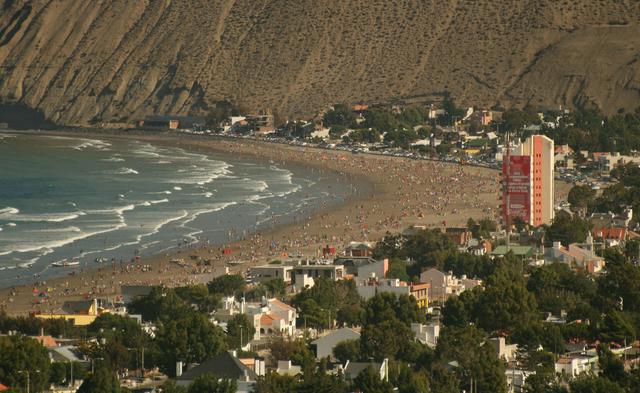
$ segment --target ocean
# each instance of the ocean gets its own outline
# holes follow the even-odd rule
[[[74,270],[98,265],[100,261],[129,261],[136,255],[144,257],[203,242],[218,244],[238,240],[273,223],[273,219],[285,222],[318,209],[324,205],[342,202],[348,195],[330,195],[331,185],[339,181],[336,175],[295,167],[283,167],[275,163],[241,158],[225,154],[190,151],[177,147],[120,139],[96,139],[26,134],[0,133],[0,287],[4,287],[68,274]],[[55,268],[51,263],[79,260],[80,265]]]

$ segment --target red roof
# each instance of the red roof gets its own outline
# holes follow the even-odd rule
[[[265,314],[261,316],[260,322],[261,326],[271,326],[276,319],[271,316],[267,314]]]
[[[0,384],[0,392],[7,391],[9,390],[9,388],[1,383]]]
[[[594,234],[596,238],[625,240],[627,232],[626,228],[616,227],[605,227],[594,229]]]

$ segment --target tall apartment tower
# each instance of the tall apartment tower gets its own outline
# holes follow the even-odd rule
[[[543,135],[532,135],[518,145],[513,147],[503,160],[503,176],[504,182],[502,206],[503,210],[503,223],[508,224],[513,224],[513,220],[517,217],[534,226],[551,223],[554,217],[554,141]]]

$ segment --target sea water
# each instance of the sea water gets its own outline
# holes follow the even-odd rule
[[[307,170],[278,167],[272,162],[252,161],[217,153],[208,154],[140,141],[0,133],[0,287],[10,286],[33,277],[44,278],[68,273],[74,269],[84,268],[98,261],[129,261],[135,256],[147,256],[207,242],[218,244],[234,241],[273,223],[276,217],[281,222],[317,208],[322,204],[339,202],[347,196],[330,195],[331,183],[337,181],[335,176]],[[79,260],[80,266],[54,269],[50,264],[64,260]]]

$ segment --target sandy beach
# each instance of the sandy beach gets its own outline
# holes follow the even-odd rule
[[[366,185],[356,189],[345,203],[327,207],[321,211],[297,217],[293,223],[281,223],[274,219],[266,230],[252,234],[245,240],[223,245],[201,243],[166,254],[143,258],[135,263],[111,264],[65,277],[42,282],[34,278],[34,284],[0,290],[0,308],[11,314],[55,311],[67,300],[98,297],[115,300],[122,284],[175,286],[206,282],[227,270],[235,272],[276,259],[287,260],[293,257],[316,258],[324,246],[329,245],[341,251],[350,241],[378,240],[387,232],[398,232],[413,224],[435,227],[464,225],[470,216],[476,219],[487,217],[497,220],[498,206],[499,172],[489,169],[455,164],[291,146],[251,140],[191,137],[184,135],[150,135],[94,132],[66,135],[99,138],[129,138],[157,144],[168,144],[201,151],[230,153],[242,157],[271,161],[278,165],[298,165],[313,171],[331,171],[339,174],[339,180],[330,192],[339,193],[341,187],[358,187],[353,185]],[[570,187],[567,183],[556,183],[556,200],[565,199]],[[196,260],[209,260],[206,264],[196,264]],[[231,254],[222,254],[224,248],[231,249]],[[185,260],[180,265],[171,260]],[[38,295],[47,292],[48,298]],[[231,261],[243,263],[229,265]]]

